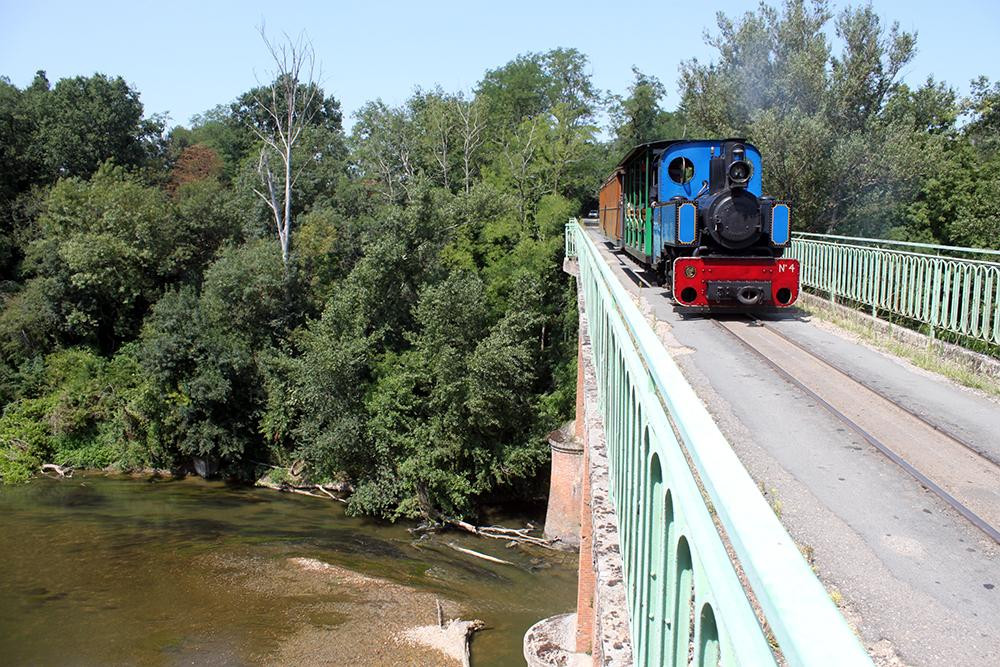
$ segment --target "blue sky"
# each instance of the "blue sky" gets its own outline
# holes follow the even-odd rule
[[[716,11],[737,15],[756,4],[732,0],[691,2],[576,1],[436,2],[290,2],[223,2],[176,0],[168,3],[139,0],[111,2],[0,1],[0,73],[20,87],[29,83],[36,69],[46,69],[50,79],[99,72],[122,76],[140,91],[147,113],[168,112],[172,123],[186,124],[192,115],[232,99],[255,84],[255,75],[266,81],[270,65],[256,28],[263,21],[269,34],[307,32],[323,65],[324,87],[341,100],[347,115],[377,96],[392,104],[403,102],[416,86],[442,85],[446,90],[472,89],[486,69],[501,65],[520,53],[561,46],[577,48],[588,55],[595,85],[622,94],[630,83],[632,65],[659,77],[668,87],[667,108],[677,104],[677,65],[687,58],[711,59],[714,53],[703,41],[704,30],[715,26]],[[903,73],[906,81],[918,84],[930,74],[966,92],[969,80],[980,74],[1000,79],[1000,2],[981,0],[876,0],[873,4],[882,17],[918,33],[918,55]]]

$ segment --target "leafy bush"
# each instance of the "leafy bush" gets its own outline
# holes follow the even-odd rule
[[[136,442],[145,442],[142,429],[122,429],[119,425],[135,420],[137,402],[141,402],[147,386],[130,347],[109,362],[88,350],[71,347],[52,354],[45,359],[39,384],[33,394],[7,404],[0,419],[0,458],[5,462],[2,475],[5,482],[23,481],[44,462],[77,467],[103,468],[128,461],[131,467],[144,467],[152,461],[148,450],[138,457],[135,453]]]

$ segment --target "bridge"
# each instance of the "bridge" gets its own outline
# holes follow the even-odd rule
[[[525,636],[525,657],[531,665],[827,665],[1000,663],[1000,550],[1000,411],[993,400],[906,365],[798,314],[782,317],[688,317],[678,313],[632,262],[614,251],[597,230],[572,220],[566,227],[566,270],[577,277],[579,316],[577,416],[570,432],[553,434],[552,484],[547,530],[579,538],[580,568],[577,611],[540,622]],[[1000,252],[798,233],[791,251],[802,263],[802,286],[821,296],[803,296],[806,309],[834,309],[844,319],[864,317],[866,330],[887,337],[915,337],[993,381],[1000,377],[997,360],[937,340],[950,337],[985,348],[1000,343]],[[923,336],[885,320],[905,320],[923,329]]]

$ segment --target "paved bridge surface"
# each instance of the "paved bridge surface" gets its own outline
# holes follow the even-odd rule
[[[861,664],[988,665],[1000,664],[1000,406],[988,394],[971,390],[877,350],[850,334],[798,309],[760,318],[691,316],[677,312],[664,289],[651,286],[640,267],[605,241],[597,228],[569,226],[569,252],[578,256],[584,333],[593,399],[606,454],[591,454],[583,477],[594,477],[594,465],[608,466],[608,500],[617,534],[589,536],[585,526],[581,560],[593,562],[596,574],[593,633],[586,635],[587,611],[579,614],[577,650],[589,650],[607,664],[758,664],[767,660],[797,664]],[[697,514],[677,490],[681,482],[667,480],[667,506],[657,499],[665,487],[660,465],[672,445],[685,457],[735,574],[752,601],[749,616],[721,592],[728,574],[714,569],[712,546],[698,545]],[[742,514],[724,505],[765,503],[822,584],[819,592],[803,583],[809,576],[774,538],[751,553],[753,537],[774,530],[761,515]],[[736,455],[758,498],[751,501],[745,480],[737,483],[746,498],[722,483],[733,470],[711,469],[721,458],[720,441]],[[680,556],[694,561],[690,614],[682,600],[688,584],[678,576],[677,532],[696,554]],[[602,547],[618,551],[625,584],[623,596],[608,588],[608,554],[585,553]],[[633,374],[648,374],[647,388],[657,401],[633,400],[634,380],[621,394],[629,363],[617,359],[632,354]],[[657,433],[652,415],[621,421],[635,404],[663,408],[665,417]],[[623,604],[627,629],[610,616],[606,605]],[[783,627],[789,615],[812,614],[812,622]],[[628,654],[603,646],[625,636],[630,642]],[[685,405],[683,393],[689,389],[702,406]],[[800,591],[782,589],[782,579],[796,580]],[[831,599],[838,603],[835,619],[823,605]],[[664,450],[643,443],[651,432]],[[699,421],[698,408],[706,411],[712,426]],[[602,511],[597,497],[583,511]],[[996,331],[987,311],[985,335]],[[755,628],[767,642],[763,649],[753,637]],[[867,652],[855,651],[853,633]],[[712,617],[699,624],[706,605]]]

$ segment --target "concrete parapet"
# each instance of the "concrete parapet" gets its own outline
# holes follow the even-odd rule
[[[553,485],[557,494],[565,494],[567,474],[559,473],[560,481],[557,487],[557,466],[569,465],[575,455],[581,466],[579,502],[580,548],[577,613],[552,617],[533,626],[525,636],[524,650],[529,666],[574,665],[584,664],[626,666],[633,662],[629,622],[616,516],[610,492],[604,425],[598,409],[598,392],[595,371],[591,362],[590,341],[583,292],[578,290],[579,320],[577,411],[572,438],[565,426],[558,438],[549,438],[553,448]],[[568,451],[556,451],[571,441],[580,447],[581,457]],[[556,455],[566,455],[557,463]],[[550,495],[550,512],[554,505]],[[559,506],[564,499],[556,499]],[[549,529],[547,516],[546,534]]]
[[[581,587],[585,574],[591,578],[592,596],[592,629],[591,652],[595,665],[633,665],[633,659],[628,611],[618,530],[618,522],[610,491],[610,482],[604,425],[598,407],[598,389],[595,370],[591,362],[590,343],[583,294],[581,290],[578,294],[580,314],[580,336],[584,346],[581,353],[584,378],[583,405],[585,461],[584,468],[584,486],[585,510],[589,520],[582,523],[590,530],[589,561],[581,560]],[[582,613],[577,625],[585,622]]]

